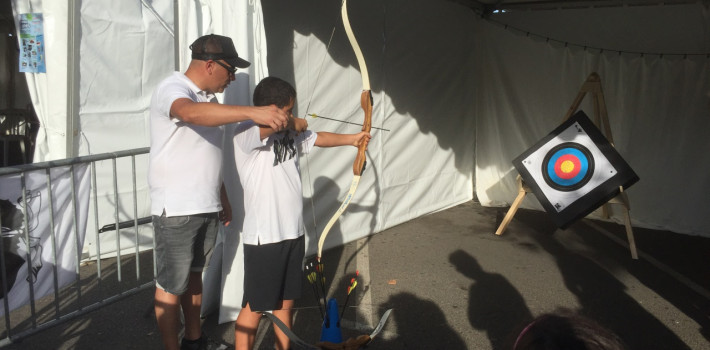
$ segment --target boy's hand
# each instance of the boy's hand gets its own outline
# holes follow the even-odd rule
[[[256,124],[260,125],[264,125],[270,127],[276,131],[279,131],[284,129],[288,126],[290,117],[282,110],[274,105],[269,105],[271,106],[253,107],[256,113],[253,113],[251,118]]]
[[[296,131],[297,134],[301,133],[306,131],[308,126],[306,119],[300,118],[291,118],[292,122],[290,123],[291,128]]]
[[[353,141],[352,145],[356,147],[359,147],[364,141],[366,145],[369,142],[371,138],[371,134],[368,132],[363,131],[357,134],[353,134]]]

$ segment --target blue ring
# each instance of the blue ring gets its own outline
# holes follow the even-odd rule
[[[576,148],[566,147],[555,152],[549,160],[547,166],[547,173],[551,181],[561,186],[570,187],[578,183],[584,179],[589,169],[589,160],[585,154]],[[581,168],[578,174],[574,177],[570,179],[563,179],[558,176],[555,171],[554,166],[557,160],[562,156],[566,155],[570,154],[578,158],[580,162]]]

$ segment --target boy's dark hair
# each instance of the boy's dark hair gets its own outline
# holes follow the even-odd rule
[[[519,334],[512,350],[623,350],[627,348],[622,340],[614,333],[592,320],[566,310],[562,310],[555,313],[544,314],[538,317]]]
[[[266,77],[259,82],[254,91],[253,102],[255,106],[262,106],[275,105],[280,108],[287,106],[290,102],[296,98],[296,91],[288,82],[276,77]]]

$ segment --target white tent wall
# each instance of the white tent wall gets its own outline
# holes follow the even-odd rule
[[[174,4],[177,4],[181,18],[177,41],[180,48],[180,67],[183,72],[190,58],[189,45],[200,35],[214,33],[232,36],[241,55],[255,64],[248,70],[240,72],[223,96],[217,96],[228,103],[248,103],[251,90],[258,79],[253,72],[265,72],[265,51],[253,45],[263,45],[263,41],[252,39],[263,36],[263,30],[252,30],[253,19],[245,19],[255,13],[254,6],[247,1],[204,1],[144,0],[126,1],[94,0],[61,2],[53,1],[16,1],[12,5],[16,21],[20,13],[35,12],[44,14],[44,30],[46,38],[47,74],[26,74],[30,92],[41,123],[35,161],[45,161],[149,146],[149,106],[153,88],[158,82],[175,70]],[[114,210],[118,205],[118,221],[132,220],[134,216],[132,166],[130,159],[118,160],[116,182],[118,198],[113,197],[114,179],[110,162],[97,164],[98,224],[90,214],[89,229],[115,223]],[[137,217],[149,216],[149,197],[147,183],[147,154],[136,159]],[[103,257],[110,256],[117,246],[115,232],[104,232],[97,239],[94,233],[87,234],[83,257],[96,257],[96,246],[100,245]],[[136,236],[132,229],[121,229],[120,247],[127,252],[134,252]],[[139,230],[138,241],[142,248],[152,248],[152,230],[148,225]],[[69,28],[73,28],[77,47],[73,62],[69,60]],[[75,70],[76,96],[68,97],[69,75]],[[66,118],[70,110],[75,110],[78,118]],[[67,144],[72,143],[72,134],[74,149],[67,149]],[[235,178],[226,173],[225,178]]]
[[[478,124],[476,139],[476,193],[482,204],[488,206],[509,206],[517,194],[515,179],[517,175],[511,161],[559,125],[588,75],[593,72],[599,73],[609,115],[613,140],[617,149],[641,178],[629,191],[632,225],[710,237],[710,221],[704,196],[710,192],[710,164],[701,160],[710,149],[710,140],[704,135],[710,126],[710,21],[706,5],[698,3],[685,5],[513,12],[490,16],[495,22],[476,20],[476,76],[476,113]],[[528,195],[522,207],[542,209],[534,196]],[[588,103],[592,97],[586,96],[581,108],[591,117],[593,110]],[[623,215],[618,209],[613,218],[620,223]]]
[[[510,161],[558,125],[588,74],[597,71],[601,76],[616,146],[642,179],[630,189],[633,224],[695,234],[710,235],[710,223],[699,197],[710,190],[708,165],[693,158],[710,148],[707,139],[699,134],[708,126],[709,60],[704,56],[664,56],[600,52],[538,38],[484,20],[454,1],[357,0],[349,3],[350,19],[370,73],[374,103],[372,140],[367,153],[368,164],[354,199],[327,238],[326,249],[387,229],[398,224],[472,199],[475,173],[476,195],[487,206],[507,206],[516,195],[515,174]],[[79,3],[79,97],[66,97],[68,5],[59,1],[13,1],[14,13],[43,12],[47,39],[48,74],[27,74],[34,104],[42,124],[38,161],[62,158],[66,155],[67,101],[78,100],[77,154],[88,154],[148,146],[148,105],[153,86],[174,69],[174,39],[161,22],[173,28],[173,0],[135,1],[86,0]],[[182,1],[178,1],[178,48],[181,72],[189,60],[189,45],[199,34],[216,33],[234,37],[239,53],[253,63],[220,98],[226,103],[248,104],[254,84],[264,75],[278,76],[294,84],[299,94],[295,114],[303,118],[310,113],[357,124],[362,123],[360,68],[341,26],[339,1]],[[354,148],[316,149],[301,161],[308,254],[315,254],[315,240],[350,188]],[[240,190],[231,157],[231,145],[228,137],[225,141],[225,180],[233,200],[234,222],[226,229],[217,273],[225,277],[220,292],[206,291],[205,304],[214,305],[221,300],[220,322],[232,321],[239,312],[241,264],[238,237],[241,214]],[[675,24],[665,28],[683,38],[687,29],[701,41],[700,47],[679,49],[684,53],[709,52],[707,10],[701,5],[681,5]],[[597,8],[553,13],[526,12],[517,19],[538,17],[538,26],[576,12],[613,34],[624,30],[624,21],[615,22]],[[353,133],[361,127],[322,118],[307,117],[312,130]],[[130,177],[127,173],[119,175],[121,221],[132,217]],[[621,10],[636,14],[635,27],[664,20],[651,6]],[[145,163],[138,167],[139,216],[147,216],[148,200]],[[615,36],[619,43],[608,50],[636,51],[639,41]],[[573,33],[564,26],[547,25],[548,35]],[[100,188],[113,186],[107,171],[101,169]],[[700,32],[685,23],[700,14]],[[529,195],[523,206],[540,209],[535,199]],[[589,26],[576,29],[582,38],[590,38]]]
[[[172,21],[172,0],[152,1],[156,13],[150,11],[138,1],[130,2],[117,2],[105,0],[79,1],[13,1],[13,10],[16,20],[19,14],[30,12],[42,13],[44,17],[45,49],[48,73],[25,73],[31,97],[40,121],[40,127],[34,159],[37,162],[144,147],[149,145],[148,122],[148,108],[152,87],[172,70],[174,59],[172,55],[173,37],[159,22],[156,14],[167,20]],[[98,163],[96,167],[97,186],[98,224],[93,214],[89,216],[88,228],[114,223],[115,207],[119,209],[119,221],[130,220],[134,217],[132,171],[131,160],[124,159],[117,162],[117,179],[118,198],[113,197],[114,187],[113,168],[109,162]],[[83,257],[94,257],[99,239],[103,258],[116,249],[115,232],[104,232],[99,238],[92,232],[86,236]],[[147,216],[148,198],[146,181],[147,155],[136,160],[138,217]],[[120,246],[133,251],[135,246],[135,233],[130,230],[122,230]],[[139,240],[142,245],[152,247],[150,228],[142,228]],[[67,96],[74,85],[76,96]],[[68,43],[73,40],[76,50]],[[73,110],[75,117],[67,117]]]
[[[467,66],[472,62],[467,48],[473,39],[470,14],[460,13],[460,7],[447,3],[434,3],[427,1],[350,1],[348,5],[352,27],[365,58],[373,93],[372,139],[368,147],[368,163],[354,201],[324,246],[330,247],[377,232],[419,216],[472,199],[473,134],[457,134],[457,130],[473,130],[472,109],[469,102],[472,76],[463,71],[453,79],[437,70],[422,67]],[[289,5],[288,11],[277,11],[285,5],[264,1],[270,73],[293,82],[299,95],[295,111],[298,116],[307,118],[311,130],[356,133],[361,127],[363,112],[360,106],[361,76],[356,58],[344,32],[339,14],[340,2],[322,1]],[[355,150],[347,148],[316,149],[304,159],[302,172],[308,232],[314,235],[310,203],[313,199],[318,235],[349,189]],[[313,114],[356,124],[349,124],[305,115]],[[457,37],[457,42],[437,40],[446,35]],[[419,50],[415,49],[423,41],[429,48]],[[309,244],[309,252],[315,253],[314,246]]]
[[[468,70],[458,70],[473,63],[469,48],[473,43],[472,12],[448,2],[359,0],[348,2],[350,22],[368,67],[373,95],[372,139],[367,150],[367,165],[354,198],[327,237],[324,250],[370,235],[414,218],[470,200],[473,195],[473,114],[472,95],[473,77]],[[304,2],[262,1],[267,42],[269,74],[287,80],[295,86],[298,95],[294,115],[307,118],[311,130],[354,134],[360,131],[364,116],[359,102],[362,89],[361,69],[345,34],[340,16],[340,1],[321,0]],[[316,254],[317,238],[348,192],[353,175],[352,165],[356,151],[352,146],[327,149],[317,148],[301,159],[301,175],[303,183],[307,256]],[[229,234],[225,238],[221,303],[219,322],[233,321],[239,313],[241,302],[241,250],[237,249],[237,236]],[[234,225],[226,230],[238,230],[243,209],[235,208]],[[345,122],[309,117],[305,114],[315,114]],[[457,41],[440,40],[443,37],[456,37]]]
[[[172,25],[173,10],[171,1],[152,1],[149,9],[139,1],[127,1],[117,2],[92,0],[81,2],[79,21],[80,28],[79,79],[79,125],[80,135],[78,143],[78,155],[96,154],[149,146],[149,113],[148,108],[153,88],[158,82],[174,70],[174,40],[169,30]],[[108,162],[96,165],[96,174],[99,227],[115,222],[114,208],[118,207],[119,221],[132,220],[134,216],[133,195],[132,163],[130,159],[122,159],[117,162],[116,186],[118,191],[117,199],[110,195],[114,189],[113,169]],[[102,256],[109,256],[118,248],[126,252],[135,252],[136,241],[145,248],[152,247],[152,229],[148,226],[142,226],[137,237],[133,229],[121,229],[119,246],[116,245],[116,231],[101,233],[98,238],[90,234],[84,246],[85,256],[95,257],[97,245],[101,247]],[[137,158],[135,163],[137,206],[138,217],[148,217],[149,197],[146,179],[148,156],[144,155]]]

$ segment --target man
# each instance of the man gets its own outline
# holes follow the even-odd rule
[[[200,316],[202,293],[202,273],[211,256],[220,220],[227,225],[231,219],[231,210],[222,181],[222,153],[223,125],[252,119],[255,123],[280,130],[287,126],[289,116],[276,106],[255,107],[219,105],[213,94],[221,92],[234,80],[237,68],[246,68],[251,64],[240,58],[230,38],[217,35],[207,35],[197,39],[191,46],[192,58],[186,73],[175,72],[160,83],[152,96],[150,114],[151,144],[149,174],[151,205],[155,235],[155,249],[157,269],[155,299],[156,318],[165,348],[169,350],[177,350],[181,306],[185,323],[185,330],[180,349],[205,349],[208,341],[202,334]]]

